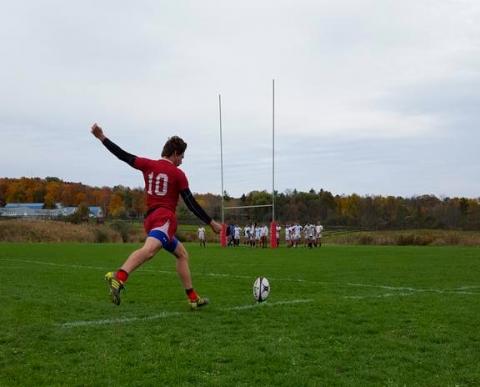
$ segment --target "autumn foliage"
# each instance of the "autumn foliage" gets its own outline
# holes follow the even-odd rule
[[[136,217],[141,215],[145,211],[144,196],[143,189],[131,189],[127,187],[119,186],[111,187],[93,187],[74,182],[65,182],[57,178],[52,177],[48,177],[44,179],[36,178],[27,178],[23,177],[18,179],[0,178],[0,201],[7,203],[27,203],[31,202],[44,203],[44,208],[54,208],[56,203],[60,203],[64,206],[77,206],[84,205],[101,207],[108,216],[115,217]]]
[[[281,223],[299,222],[300,224],[321,222],[324,226],[372,230],[417,229],[451,229],[480,230],[480,200],[476,198],[439,198],[433,195],[424,195],[408,198],[389,196],[334,195],[328,191],[322,190],[316,191],[312,189],[308,192],[290,191],[275,194],[275,218]],[[93,187],[73,182],[66,182],[54,177],[42,178],[0,178],[0,203],[27,202],[42,202],[46,208],[54,207],[57,202],[67,206],[78,206],[82,204],[90,206],[100,206],[108,218],[141,218],[146,210],[144,193],[142,188],[132,189],[124,186],[106,187]],[[252,222],[269,222],[271,218],[271,209],[267,207],[225,211],[225,222],[243,225]],[[225,193],[224,202],[225,207],[272,204],[272,195],[265,191],[253,191],[238,198],[233,198]],[[195,194],[197,201],[213,218],[221,219],[221,195],[205,194]],[[180,200],[177,210],[177,214],[181,223],[194,224],[199,222]]]

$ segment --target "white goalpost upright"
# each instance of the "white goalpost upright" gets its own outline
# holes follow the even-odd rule
[[[238,206],[224,207],[224,179],[223,156],[223,138],[222,115],[222,109],[221,94],[218,95],[219,111],[220,146],[221,172],[221,219],[222,225],[221,240],[220,238],[221,245],[225,247],[227,245],[226,234],[225,214],[225,210],[240,209],[254,208],[267,207],[271,207],[272,211],[270,230],[270,247],[274,248],[278,246],[277,233],[277,225],[275,221],[275,80],[272,78],[272,202],[271,204],[244,206]]]
[[[275,81],[276,80],[272,79],[272,223],[276,222],[275,221]]]
[[[220,134],[220,138],[221,170],[221,218],[222,226],[225,222],[224,221],[224,189],[223,168],[223,147],[222,126],[222,121],[221,96],[220,93],[218,97],[219,99],[219,118]]]

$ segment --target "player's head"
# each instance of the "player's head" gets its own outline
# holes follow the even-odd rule
[[[185,151],[187,147],[187,143],[184,142],[183,139],[177,136],[171,136],[164,145],[161,156],[167,158],[172,159],[175,165],[179,166],[182,162]]]

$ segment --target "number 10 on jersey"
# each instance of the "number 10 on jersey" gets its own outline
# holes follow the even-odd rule
[[[168,187],[168,175],[161,173],[155,176],[154,172],[148,173],[148,182],[147,186],[148,188],[147,193],[151,195],[164,196],[166,195]]]

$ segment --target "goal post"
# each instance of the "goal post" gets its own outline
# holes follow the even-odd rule
[[[222,247],[227,247],[227,226],[225,222],[225,210],[254,208],[263,207],[271,207],[272,212],[270,226],[270,247],[274,248],[278,247],[277,228],[277,224],[275,218],[275,80],[272,78],[272,200],[271,204],[246,206],[224,207],[224,197],[225,193],[224,186],[223,150],[223,139],[222,116],[222,107],[221,94],[218,95],[219,117],[220,140],[221,188],[221,220],[222,226],[220,238],[220,243]]]
[[[271,234],[270,241],[270,247],[273,248],[277,248],[278,246],[277,229],[277,225],[276,221],[272,221],[270,225],[270,236]]]
[[[220,237],[220,243],[222,247],[226,247],[227,245],[227,236],[226,234],[227,226],[226,224],[222,222],[222,225]]]

